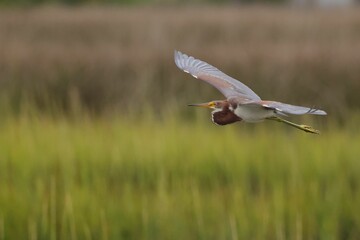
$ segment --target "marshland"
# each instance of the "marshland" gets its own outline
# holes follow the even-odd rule
[[[360,17],[359,8],[315,9],[263,6],[196,6],[111,6],[45,6],[30,8],[2,8],[0,12],[0,239],[355,239],[360,236],[360,132],[359,128],[360,76]],[[311,135],[273,121],[256,124],[239,123],[222,127],[212,124],[208,110],[188,108],[187,104],[224,98],[217,90],[180,71],[174,64],[173,53],[175,49],[206,61],[249,86],[263,98],[324,109],[329,116],[291,117],[292,121],[309,124],[320,130],[321,135]]]

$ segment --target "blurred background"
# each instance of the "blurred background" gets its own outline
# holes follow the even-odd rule
[[[201,0],[191,1],[169,0],[0,0],[0,239],[269,239],[359,239],[360,233],[360,112],[360,10],[358,0]],[[317,137],[274,122],[251,124],[241,123],[220,127],[211,123],[209,111],[189,108],[187,104],[224,98],[217,90],[181,71],[174,65],[173,54],[175,49],[210,63],[249,86],[263,98],[323,109],[330,115],[323,117],[297,117],[290,120],[311,125],[323,132]]]

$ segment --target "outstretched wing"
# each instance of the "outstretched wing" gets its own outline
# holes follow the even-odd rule
[[[273,109],[279,113],[287,114],[300,115],[306,114],[323,115],[328,115],[325,111],[318,109],[311,108],[299,106],[292,105],[274,101],[261,101],[257,102],[249,103],[251,104],[258,104],[266,108]]]
[[[175,57],[174,55],[176,65],[185,72],[190,73],[194,77],[204,81],[210,84],[216,88],[227,98],[232,97],[243,97],[249,100],[261,100],[259,96],[248,87],[239,81],[225,74],[213,66],[205,62],[195,58],[187,55],[175,50]]]

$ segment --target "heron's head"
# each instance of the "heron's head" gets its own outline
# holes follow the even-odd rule
[[[195,104],[190,104],[187,106],[192,106],[208,108],[213,109],[223,109],[226,105],[227,107],[227,101],[223,101],[218,100],[209,102],[205,103]]]

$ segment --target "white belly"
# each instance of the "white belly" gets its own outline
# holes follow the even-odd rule
[[[263,108],[262,106],[254,105],[240,105],[235,109],[234,113],[246,122],[257,122],[262,121],[267,118],[276,116],[274,110],[270,109]]]

